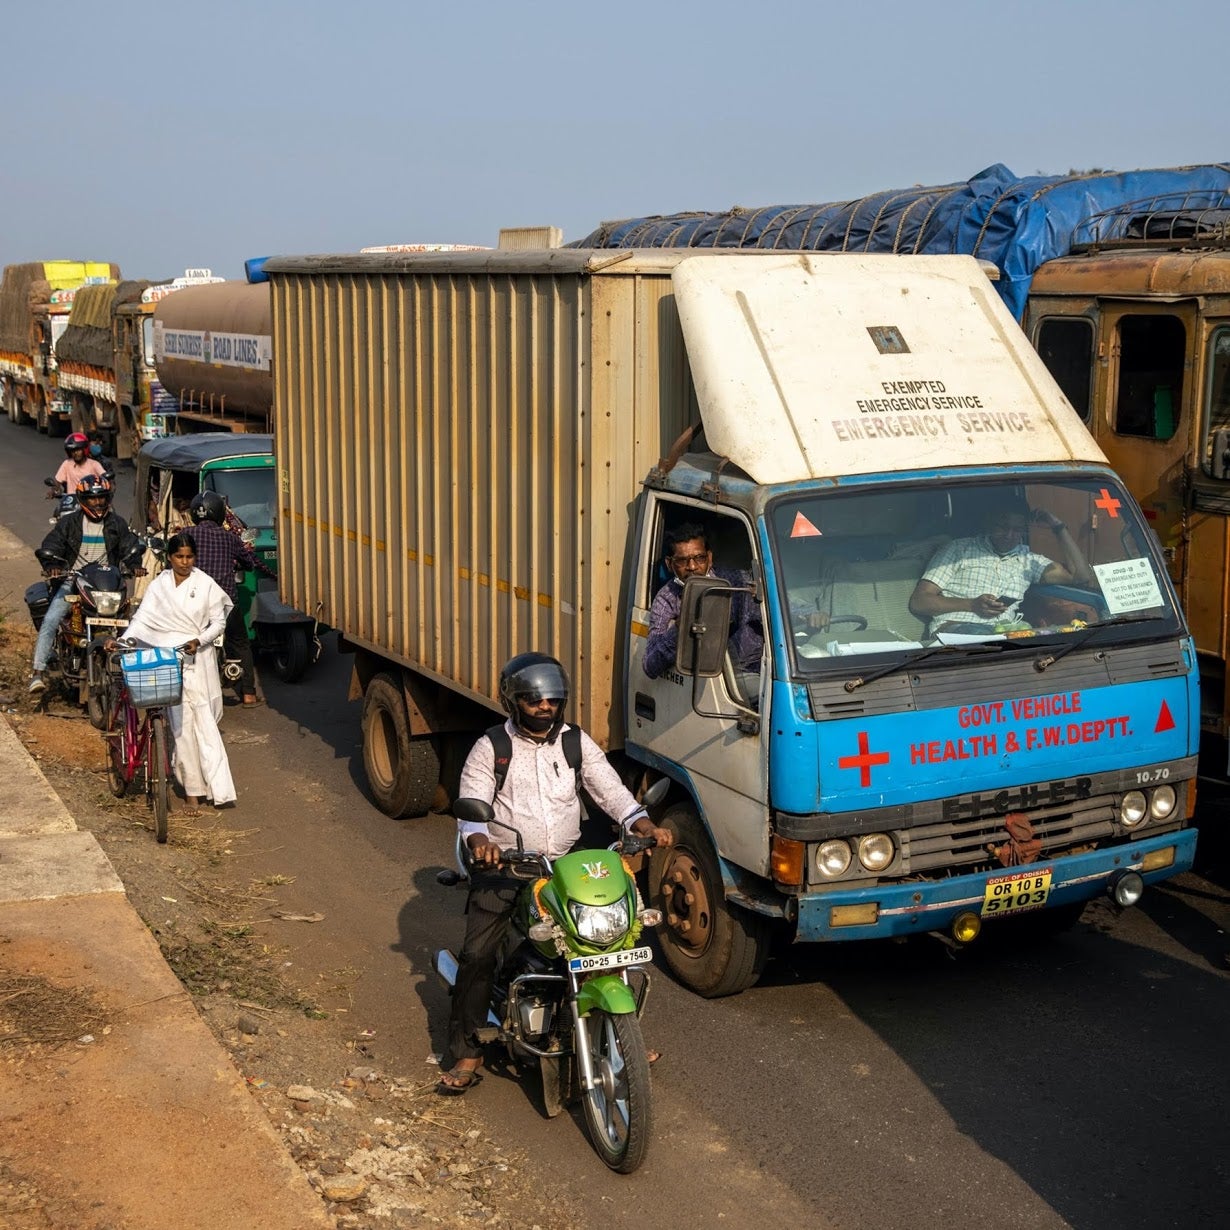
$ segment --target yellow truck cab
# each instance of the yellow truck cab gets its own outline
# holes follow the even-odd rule
[[[1024,321],[1025,330],[1076,410],[1143,509],[1162,546],[1168,572],[1180,594],[1199,656],[1203,691],[1201,720],[1204,731],[1225,738],[1230,729],[1230,694],[1226,687],[1226,665],[1230,650],[1230,256],[1230,240],[1215,234],[1202,238],[1124,241],[1096,246],[1044,263],[1034,275]]]

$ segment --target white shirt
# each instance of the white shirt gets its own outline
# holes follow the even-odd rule
[[[545,852],[553,860],[568,852],[580,837],[581,804],[576,789],[576,777],[565,756],[559,735],[552,743],[538,741],[521,734],[509,719],[504,725],[511,738],[512,752],[507,775],[498,796],[495,792],[494,749],[489,737],[481,736],[467,758],[460,779],[459,797],[480,799],[493,804],[496,822],[490,830],[483,825],[458,822],[463,839],[479,833],[500,847],[516,848],[515,836],[503,824],[519,830],[526,850]],[[645,813],[595,742],[582,730],[581,735],[581,783],[605,814],[620,821],[625,828]]]

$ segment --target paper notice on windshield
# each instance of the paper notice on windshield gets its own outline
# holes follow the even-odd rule
[[[1164,605],[1160,588],[1149,561],[1143,557],[1114,563],[1094,565],[1093,570],[1098,579],[1110,616],[1154,608]]]

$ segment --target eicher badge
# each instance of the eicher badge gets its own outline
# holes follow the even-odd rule
[[[608,877],[610,873],[608,868],[605,863],[600,862],[582,863],[582,865],[587,879],[598,880]]]

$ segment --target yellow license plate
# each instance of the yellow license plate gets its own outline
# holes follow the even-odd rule
[[[1039,869],[993,877],[987,881],[981,913],[983,917],[1039,908],[1045,904],[1049,895],[1052,877],[1052,868]]]

